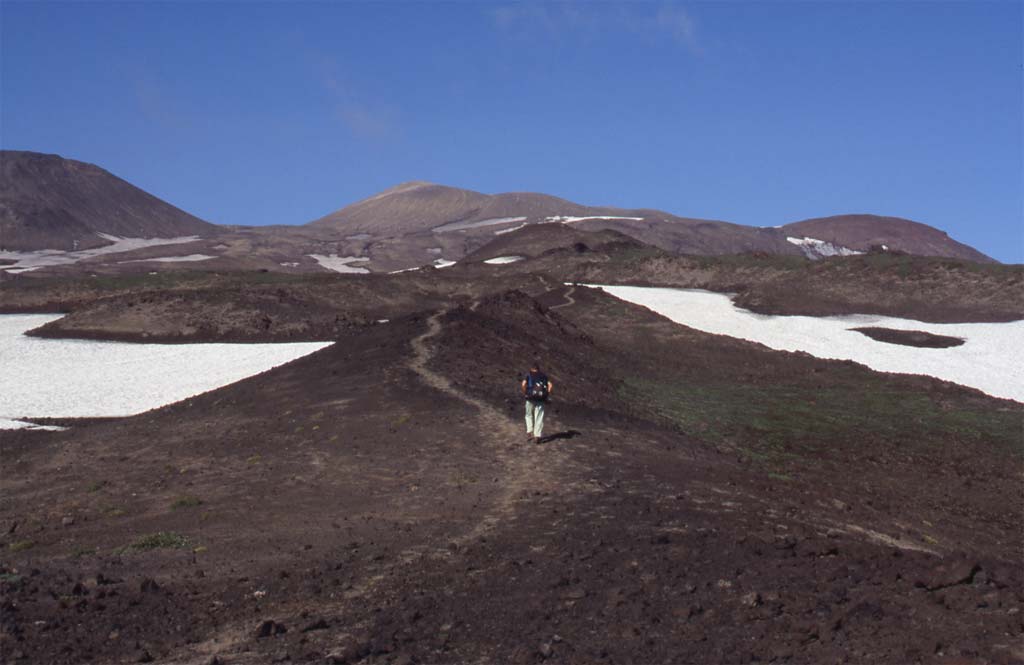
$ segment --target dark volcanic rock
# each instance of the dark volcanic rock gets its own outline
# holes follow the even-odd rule
[[[926,348],[946,348],[958,346],[965,343],[965,339],[953,337],[938,335],[922,331],[915,331],[901,330],[878,327],[860,327],[851,329],[880,342]]]

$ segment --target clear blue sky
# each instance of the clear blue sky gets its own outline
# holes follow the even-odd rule
[[[1003,261],[1024,262],[1022,143],[1022,6],[1020,2],[591,4],[359,3],[18,3],[2,2],[1,143],[4,148],[51,152],[94,163],[207,220],[227,224],[304,223],[401,181],[421,179],[487,192],[540,191],[591,204],[660,208],[678,214],[766,226],[848,211],[898,215],[929,223]]]

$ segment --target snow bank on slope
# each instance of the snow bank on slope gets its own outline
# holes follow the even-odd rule
[[[118,262],[121,263],[154,262],[192,262],[208,260],[216,258],[215,256],[200,254],[190,254],[192,255],[180,256],[172,256],[140,259]]]
[[[368,257],[340,257],[335,254],[326,255],[311,254],[307,255],[317,261],[317,263],[323,267],[336,272],[350,274],[367,274],[370,272],[367,268],[352,266],[348,264],[370,261]]]
[[[12,273],[23,272],[49,266],[72,264],[96,256],[126,252],[149,247],[192,242],[198,240],[200,236],[188,236],[172,238],[124,238],[102,233],[96,235],[114,243],[104,247],[70,252],[50,249],[31,252],[0,251],[0,259],[10,259],[18,262],[8,266],[0,266],[0,270],[4,270]]]
[[[274,344],[191,344],[167,345],[45,339],[23,336],[24,332],[62,317],[58,315],[0,315],[0,411],[0,419],[10,420],[40,417],[95,417],[132,415],[227,385],[329,346],[327,342]]]
[[[518,230],[527,226],[527,223],[523,223],[516,226],[505,229],[498,230],[493,233],[496,235],[501,235],[510,233]]]
[[[477,221],[460,221],[447,223],[433,228],[432,231],[436,233],[440,233],[484,227],[510,223],[521,222],[527,219],[526,217],[504,217],[500,218],[493,218]]]
[[[501,256],[482,261],[486,264],[497,265],[513,263],[522,260],[526,257],[520,256]]]
[[[40,425],[29,422],[4,418],[0,418],[0,430],[7,429],[22,429],[48,431],[63,431],[68,429],[64,427],[45,425]]]
[[[639,217],[611,216],[584,216],[580,217],[568,216],[554,216],[547,217],[545,221],[549,223],[558,223],[567,224],[585,221],[596,220],[620,220],[641,221],[645,218]]]
[[[648,308],[674,321],[705,332],[725,335],[760,343],[777,350],[803,351],[820,358],[852,360],[879,371],[927,375],[975,388],[993,396],[1024,402],[1024,356],[1019,351],[1021,341],[1024,337],[1024,322],[936,324],[906,319],[866,315],[833,317],[781,316],[760,315],[735,307],[728,296],[705,291],[656,288],[594,285],[616,297]],[[961,346],[938,349],[910,347],[877,342],[849,328],[869,325],[904,330],[919,330],[939,335],[963,338],[967,341]]]
[[[804,253],[809,258],[814,259],[831,256],[844,256],[863,255],[863,251],[854,250],[847,247],[816,239],[807,237],[800,238],[792,237],[787,237],[787,241],[795,245],[800,246]]]

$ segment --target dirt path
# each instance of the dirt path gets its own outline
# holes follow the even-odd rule
[[[564,299],[565,297],[566,302],[556,305],[550,307],[549,310],[556,310],[567,306],[574,305],[576,302],[572,295],[575,291],[576,287],[572,285],[567,292],[563,294]]]
[[[378,564],[368,577],[346,591],[344,598],[334,602],[319,600],[318,612],[345,614],[347,606],[373,596],[388,579],[394,577],[400,569],[423,559],[446,559],[452,556],[451,544],[462,547],[514,520],[519,506],[538,492],[549,496],[564,491],[576,491],[580,483],[559,476],[559,471],[565,471],[568,454],[556,447],[535,446],[526,442],[525,428],[484,401],[455,389],[447,378],[430,368],[435,346],[443,331],[442,319],[449,310],[440,310],[427,318],[427,329],[409,341],[413,354],[406,364],[425,384],[470,406],[475,412],[478,425],[479,445],[490,449],[498,461],[496,490],[490,502],[470,527],[439,542],[411,544]],[[232,663],[259,663],[264,654],[245,653],[245,646],[251,636],[252,620],[247,618],[221,627],[206,640],[187,649],[166,661],[182,665],[206,665],[214,655],[229,655]],[[300,602],[286,609],[287,605],[277,608],[277,615],[286,617],[289,611],[297,613],[304,608]],[[350,626],[350,630],[358,630],[361,626]],[[344,634],[338,637],[344,643]]]
[[[429,363],[432,357],[431,341],[440,336],[443,328],[441,320],[448,310],[441,310],[428,318],[426,331],[411,341],[414,355],[409,365],[429,386],[464,402],[476,410],[481,434],[481,443],[492,448],[503,468],[504,473],[500,475],[500,489],[492,507],[469,532],[454,540],[459,543],[468,542],[490,531],[502,522],[514,516],[518,500],[524,493],[553,491],[565,484],[553,482],[559,476],[557,470],[565,460],[565,454],[561,450],[525,443],[525,429],[492,406],[484,401],[456,390],[447,379],[430,368]]]

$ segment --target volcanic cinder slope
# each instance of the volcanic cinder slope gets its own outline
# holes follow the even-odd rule
[[[606,267],[612,255],[570,248],[508,265],[475,264],[389,276],[336,275],[273,283],[258,289],[261,298],[287,295],[309,279],[334,295],[305,301],[364,310],[360,316],[391,320],[330,329],[333,346],[250,379],[138,416],[107,421],[62,421],[68,432],[0,431],[0,593],[0,655],[12,662],[324,663],[459,662],[927,662],[949,658],[1011,663],[1023,658],[1019,515],[1022,406],[928,377],[880,374],[853,363],[821,360],[693,330],[594,290],[567,286],[537,267],[560,258],[586,256]],[[525,445],[517,373],[538,353],[557,384],[544,445]],[[415,297],[433,283],[438,296]],[[283,314],[301,320],[303,306]]]
[[[0,152],[0,250],[29,251],[52,249],[68,251],[101,247],[112,243],[101,235],[135,238],[168,238],[210,235],[218,228],[159,199],[94,165],[47,154],[6,150]]]

